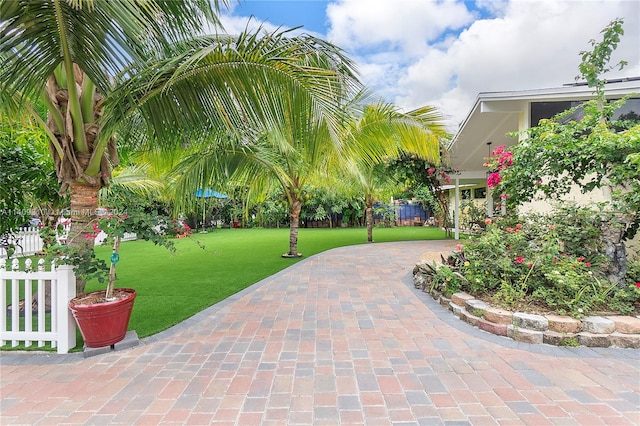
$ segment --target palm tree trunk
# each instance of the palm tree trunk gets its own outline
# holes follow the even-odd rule
[[[96,212],[98,205],[98,196],[100,185],[80,182],[70,182],[71,216],[71,228],[68,237],[68,245],[76,249],[81,253],[85,253],[93,249],[94,243],[93,231],[91,224],[96,218]],[[86,281],[81,279],[76,279],[76,291],[79,295],[84,292]]]
[[[70,193],[71,227],[68,237],[67,244],[73,248],[82,256],[93,250],[94,241],[91,223],[95,222],[99,191],[102,186],[106,186],[111,175],[111,163],[118,165],[117,152],[113,138],[104,146],[93,146],[101,129],[94,123],[101,114],[101,104],[102,96],[96,92],[93,84],[77,64],[66,64],[50,77],[46,86],[46,94],[43,98],[48,110],[47,126],[56,140],[51,140],[50,146],[58,179],[62,185],[60,193]],[[83,293],[86,281],[77,277],[76,284],[77,295]],[[104,154],[106,149],[109,153],[109,160]]]
[[[367,242],[373,242],[373,206],[372,202],[367,201],[366,206],[365,212],[367,232]]]
[[[295,199],[291,205],[290,216],[290,231],[289,252],[282,257],[298,257],[302,256],[297,250],[297,246],[299,223],[299,218],[301,210],[302,204],[299,199]]]
[[[607,266],[607,274],[609,281],[621,287],[626,286],[625,278],[627,270],[627,255],[624,240],[624,235],[627,228],[634,220],[627,215],[617,212],[610,212],[610,215],[602,220],[600,227],[601,231],[600,238],[604,248],[604,253],[610,262]]]

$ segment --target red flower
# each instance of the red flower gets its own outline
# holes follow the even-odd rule
[[[590,262],[585,262],[585,266],[588,267],[592,266],[592,263]]]
[[[492,172],[487,178],[487,185],[489,188],[493,188],[497,186],[501,181],[500,173],[496,172]]]
[[[500,145],[502,146],[498,146],[492,150],[491,155],[491,156],[495,156],[494,157],[502,155],[504,152],[505,147],[506,149],[506,145]]]
[[[516,228],[518,229],[522,229],[523,225],[519,223],[517,225],[516,223]]]
[[[522,264],[524,262],[524,258],[523,255],[521,255],[519,256],[515,259],[516,264],[517,263]]]
[[[503,169],[513,164],[513,154],[510,152],[506,152],[502,154],[502,156],[498,159],[500,166],[498,168]]]
[[[635,285],[637,288],[640,288],[640,282],[636,282]]]

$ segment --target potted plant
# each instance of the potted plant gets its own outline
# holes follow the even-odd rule
[[[92,225],[93,232],[84,234],[82,238],[93,239],[103,231],[107,236],[105,243],[112,243],[112,253],[108,264],[101,259],[97,258],[93,250],[86,252],[81,252],[68,245],[56,244],[48,248],[47,252],[59,258],[59,262],[73,265],[77,276],[87,279],[95,278],[100,282],[107,282],[106,289],[77,295],[69,303],[69,308],[75,318],[84,340],[86,347],[93,348],[110,346],[120,341],[125,337],[134,301],[137,295],[136,290],[129,288],[115,288],[116,274],[116,266],[120,259],[120,244],[125,234],[135,234],[137,239],[149,240],[170,250],[175,250],[173,243],[168,237],[188,232],[182,223],[157,214],[149,214],[141,208],[122,214],[117,214],[107,211],[100,215]]]

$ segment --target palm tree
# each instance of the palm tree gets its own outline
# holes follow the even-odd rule
[[[272,187],[279,186],[284,194],[289,211],[290,227],[289,250],[283,257],[300,257],[297,247],[299,220],[304,198],[304,188],[307,182],[321,170],[326,170],[331,155],[340,149],[339,140],[331,137],[330,129],[324,117],[317,112],[305,94],[294,92],[283,92],[281,110],[281,126],[267,130],[255,140],[239,139],[233,136],[217,135],[217,139],[205,141],[205,146],[196,148],[193,153],[185,157],[182,164],[177,169],[181,175],[179,192],[187,194],[190,188],[210,186],[216,182],[233,182],[238,186],[247,188],[247,198],[257,199]]]
[[[373,206],[381,190],[388,189],[394,182],[380,170],[382,163],[389,158],[396,157],[403,153],[413,153],[436,164],[440,162],[440,140],[447,136],[444,126],[444,118],[435,107],[426,106],[404,113],[391,104],[380,102],[366,105],[359,116],[354,116],[347,128],[350,142],[348,170],[354,178],[353,182],[364,194],[367,232],[367,242],[373,242]],[[379,156],[363,155],[370,152],[377,152]]]
[[[177,169],[180,176],[179,193],[186,195],[192,193],[194,188],[219,185],[225,182],[233,182],[236,187],[245,188],[249,199],[257,199],[276,184],[282,189],[289,209],[290,225],[289,251],[283,257],[300,257],[297,248],[299,219],[303,201],[304,185],[320,170],[326,171],[330,160],[338,156],[343,149],[340,137],[343,133],[342,125],[347,119],[348,110],[343,107],[360,86],[355,76],[351,62],[326,45],[314,49],[318,54],[314,56],[307,55],[299,64],[306,68],[311,67],[325,72],[324,78],[320,75],[308,81],[314,86],[314,90],[301,90],[300,85],[274,78],[270,88],[279,95],[259,102],[262,107],[256,120],[266,124],[249,132],[216,132],[194,144],[191,151]],[[252,44],[256,42],[271,44],[268,38],[249,40]],[[321,104],[313,94],[317,91],[325,94]],[[258,92],[255,97],[262,98],[265,93]],[[247,81],[248,86],[254,82]]]
[[[309,36],[289,37],[283,32],[268,34],[245,32],[236,37],[223,35],[199,36],[208,25],[218,29],[217,13],[221,4],[228,5],[227,0],[190,0],[122,0],[106,1],[72,0],[0,1],[0,105],[14,115],[29,113],[47,132],[61,190],[70,193],[73,226],[69,240],[81,250],[90,250],[89,240],[78,238],[94,218],[100,188],[108,185],[112,166],[118,163],[116,144],[118,130],[126,123],[138,121],[148,142],[158,145],[180,145],[208,134],[221,131],[247,135],[255,129],[272,127],[280,118],[273,108],[284,89],[308,94],[310,105],[325,117],[330,128],[339,122],[336,99],[340,99],[343,87],[356,81],[349,60],[334,46]],[[41,95],[49,111],[46,122],[36,116],[29,100]],[[84,291],[84,281],[78,280],[77,292]]]

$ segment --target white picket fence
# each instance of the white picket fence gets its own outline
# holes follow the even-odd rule
[[[34,255],[43,248],[43,243],[39,233],[40,229],[36,227],[28,227],[24,228],[19,228],[12,236],[12,241],[15,245],[15,251],[13,257]],[[7,258],[7,251],[5,247],[0,247],[0,258]]]
[[[75,295],[75,277],[72,267],[68,265],[57,266],[52,263],[47,271],[44,259],[40,259],[34,271],[31,259],[25,259],[21,268],[19,259],[13,259],[8,266],[7,261],[4,257],[0,261],[0,305],[2,312],[0,318],[0,345],[4,346],[10,343],[13,348],[22,343],[27,347],[32,347],[36,342],[38,347],[42,347],[49,343],[61,354],[65,354],[76,345],[76,330],[75,321],[71,312],[68,308],[68,303]],[[46,306],[45,288],[50,285],[50,316],[48,320],[46,309],[39,308]],[[22,301],[23,309],[19,309]],[[35,305],[38,311],[33,311]],[[36,303],[32,304],[33,299]]]
[[[39,252],[43,249],[43,242],[39,234],[40,229],[36,227],[19,228],[14,234],[13,239],[16,246],[12,257],[32,256]],[[70,230],[70,222],[63,225],[65,230],[57,236],[58,242],[66,242]],[[101,245],[108,236],[102,230],[94,239],[94,245]],[[125,233],[121,241],[126,241],[137,240],[136,233]],[[7,258],[7,251],[4,247],[0,247],[0,258]]]

